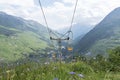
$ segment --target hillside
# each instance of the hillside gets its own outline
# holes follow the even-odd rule
[[[82,25],[79,23],[75,24],[74,24],[72,28],[74,39],[75,39],[86,34],[87,33],[92,29],[93,29],[93,26],[87,25]]]
[[[79,38],[79,40],[75,46],[76,46],[77,50],[77,51],[82,52],[89,52],[89,51],[95,54],[95,53],[102,54],[106,53],[109,49],[114,47],[119,46],[120,42],[120,8],[117,8],[114,10],[109,14],[97,25],[90,31],[80,40]]]
[[[17,17],[9,15],[3,12],[0,12],[0,60],[14,61],[15,60],[22,58],[23,55],[28,55],[30,53],[38,53],[36,54],[42,53],[41,50],[45,49],[48,45],[48,34],[46,28],[42,25],[34,21],[22,19],[22,18]],[[40,52],[35,52],[38,51]]]

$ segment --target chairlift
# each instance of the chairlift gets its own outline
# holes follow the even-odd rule
[[[73,40],[69,40],[68,43],[67,50],[71,52],[72,50],[73,52],[72,41]]]
[[[69,51],[73,51],[73,47],[68,46],[67,49]]]
[[[67,41],[69,42],[68,43],[67,50],[71,52],[72,51],[73,51],[72,43],[72,39],[71,39]]]

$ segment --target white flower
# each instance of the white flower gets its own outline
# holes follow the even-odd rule
[[[80,74],[78,74],[79,77],[84,78],[84,75]]]

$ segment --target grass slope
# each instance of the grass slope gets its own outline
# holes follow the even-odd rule
[[[26,20],[19,17],[14,16],[6,14],[7,13],[1,12],[0,13],[0,63],[3,59],[3,63],[5,61],[14,61],[19,59],[22,58],[30,53],[30,54],[39,53],[43,53],[39,51],[41,51],[41,50],[46,48],[47,46],[48,48],[48,36],[47,29],[42,25],[37,22],[30,20]],[[40,52],[37,52],[38,51]]]
[[[113,33],[114,35],[108,38],[102,39],[97,41],[90,49],[91,52],[93,53],[103,54],[108,52],[108,50],[113,49],[115,47],[119,46],[120,42],[120,28],[119,27],[115,27],[117,28],[114,28]],[[98,54],[96,54],[96,55],[97,55]]]
[[[8,80],[6,79],[15,80],[119,80],[120,78],[120,74],[118,71],[117,73],[111,72],[103,72],[105,71],[96,72],[88,65],[82,62],[78,62],[74,63],[69,63],[65,64],[55,63],[45,65],[41,65],[36,63],[29,63],[18,66],[15,67],[11,69],[7,68],[1,69],[0,72],[0,79],[3,80]],[[74,70],[75,74],[70,74],[70,72],[73,72]],[[82,74],[83,75],[82,77],[78,74]]]
[[[40,39],[40,36],[34,33],[29,31],[24,31],[26,32],[19,33],[15,35],[11,36],[0,35],[0,58],[4,60],[13,61],[20,58],[22,55],[23,54],[27,54],[32,52],[34,51],[30,48],[33,48],[35,50],[39,49],[43,49],[47,47],[47,43],[44,41]]]

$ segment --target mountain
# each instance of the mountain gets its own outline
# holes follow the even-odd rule
[[[81,25],[80,23],[77,23],[73,25],[72,29],[71,29],[73,33],[73,38],[74,38],[74,40],[76,40],[76,38],[81,37],[90,31],[91,29],[93,29],[94,26],[86,25],[85,24],[84,25]],[[59,30],[58,32],[60,32],[60,33],[64,33],[69,30],[69,28],[66,28]],[[76,42],[76,41],[75,42]]]
[[[29,53],[33,53],[37,54],[42,53],[42,49],[43,51],[47,46],[48,48],[48,40],[49,40],[47,31],[46,27],[45,27],[37,22],[30,20],[26,20],[19,17],[12,16],[7,14],[3,12],[0,12],[0,60],[14,61],[15,60],[22,58],[23,55],[28,55]]]
[[[77,37],[81,37],[90,31],[93,27],[94,26],[86,25],[82,25],[79,23],[75,24],[74,24],[72,28],[74,39],[79,38]]]
[[[119,46],[120,42],[120,7],[115,9],[110,13],[98,24],[90,31],[81,39],[80,38],[75,46],[76,50],[77,51],[82,53],[86,52],[90,52],[94,54],[95,56],[96,52],[98,54],[103,54],[107,52],[107,50],[108,50],[114,47]]]

